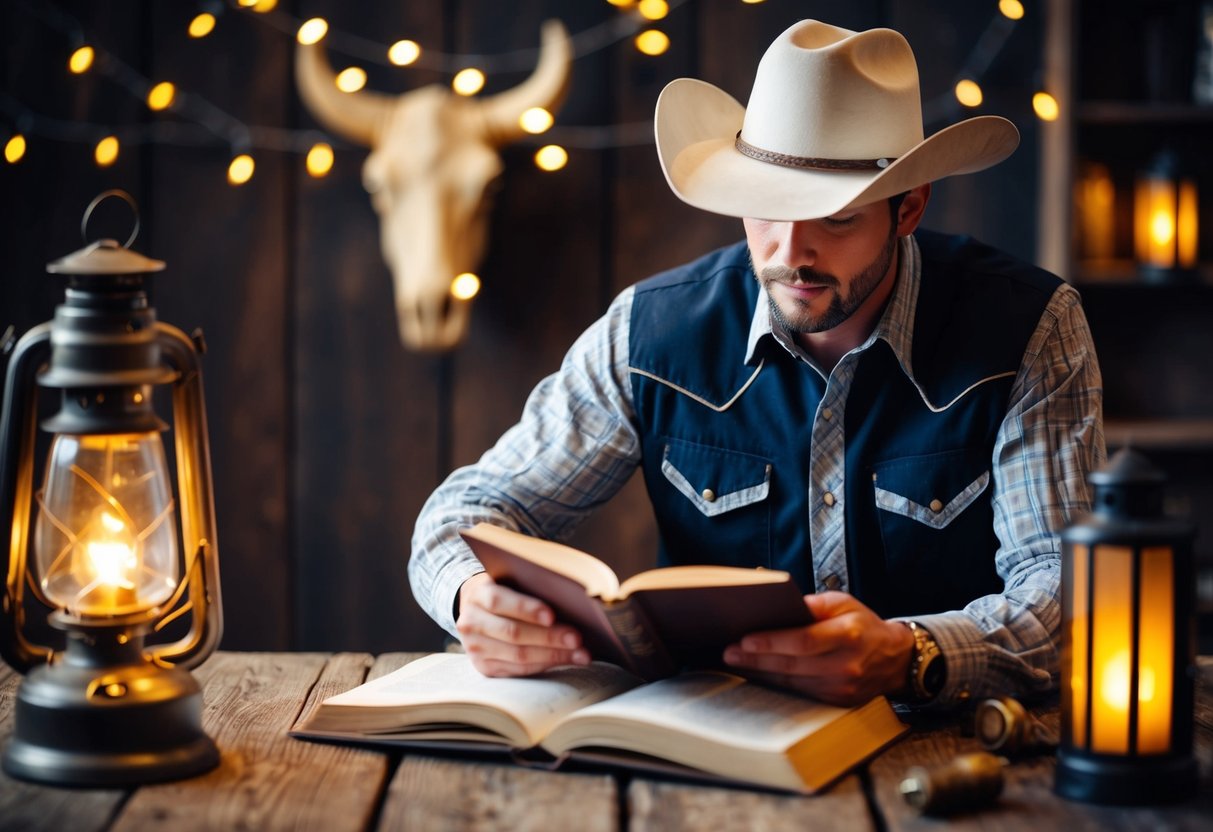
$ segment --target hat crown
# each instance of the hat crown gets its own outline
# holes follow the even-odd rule
[[[911,47],[902,35],[890,29],[874,29],[860,33],[808,19],[791,26],[774,41],[761,60],[744,118],[741,138],[755,147],[789,156],[845,160],[891,158],[900,156],[924,141],[917,67]]]

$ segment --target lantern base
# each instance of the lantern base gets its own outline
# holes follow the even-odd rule
[[[1058,795],[1074,801],[1114,805],[1151,805],[1177,802],[1194,796],[1198,792],[1199,772],[1195,757],[1168,758],[1144,757],[1122,761],[1090,758],[1067,754],[1059,749],[1054,788]]]
[[[190,777],[214,768],[220,760],[217,747],[201,728],[202,695],[198,683],[183,669],[158,666],[138,656],[124,664],[97,663],[98,655],[69,643],[68,651],[57,663],[33,669],[19,687],[16,700],[14,733],[3,755],[3,769],[14,777],[46,784],[73,786],[122,786]],[[132,647],[142,639],[134,638]]]

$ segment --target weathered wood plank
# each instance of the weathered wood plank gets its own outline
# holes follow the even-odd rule
[[[368,149],[337,141],[335,166],[327,177],[313,180],[298,165],[294,170],[293,292],[287,303],[292,317],[293,427],[293,551],[298,594],[294,608],[295,648],[330,650],[440,649],[443,634],[417,606],[408,588],[406,566],[413,521],[437,480],[447,415],[439,410],[445,387],[444,360],[404,349],[400,341],[392,278],[382,252],[379,220],[360,181]],[[332,28],[385,44],[406,36],[436,51],[446,42],[446,3],[346,3],[317,0],[300,5],[303,16],[324,15]],[[369,73],[368,88],[390,96],[446,79],[435,71],[414,66],[402,69],[358,60]],[[298,104],[298,127],[317,127],[306,107]],[[331,59],[338,70],[354,61],[334,47]],[[292,82],[283,88],[294,95]]]
[[[716,788],[643,780],[632,781],[627,792],[628,829],[634,832],[667,832],[671,830],[745,830],[749,831],[826,829],[837,830],[866,830],[875,828],[857,775],[849,775],[822,794],[808,797],[726,788]]]
[[[409,756],[402,763],[389,788],[381,818],[382,829],[505,830],[516,832],[575,829],[579,832],[615,832],[620,828],[617,783],[609,775],[564,774],[513,766]]]
[[[388,756],[380,752],[297,740],[285,735],[314,687],[335,692],[361,683],[370,657],[345,655],[330,662],[325,654],[217,653],[196,671],[205,696],[204,726],[220,747],[222,758],[219,768],[195,779],[140,788],[119,814],[114,830],[144,829],[162,825],[178,829],[282,829],[365,830],[374,814],[387,777]]]
[[[111,816],[126,797],[128,791],[117,789],[66,789],[36,785],[16,780],[4,773],[0,773],[0,830],[31,832],[71,829],[75,832],[88,832],[105,829]],[[13,732],[15,699],[22,677],[0,661],[0,745],[6,747]]]

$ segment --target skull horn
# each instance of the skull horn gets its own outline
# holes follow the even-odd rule
[[[298,45],[295,57],[295,76],[300,95],[315,118],[327,128],[358,144],[374,147],[395,102],[395,98],[366,90],[350,93],[340,92],[335,83],[335,75],[322,46],[318,43],[311,45]]]
[[[480,106],[486,129],[486,138],[494,145],[501,146],[522,136],[524,132],[519,124],[519,116],[529,108],[542,107],[553,112],[561,103],[567,90],[572,57],[571,40],[563,24],[558,20],[548,20],[542,26],[539,58],[536,67],[527,79],[511,89],[503,91],[481,101]]]

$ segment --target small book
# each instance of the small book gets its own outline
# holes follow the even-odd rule
[[[622,582],[605,562],[578,549],[483,523],[459,532],[495,581],[545,601],[553,608],[557,618],[579,630],[593,657],[623,666],[644,679],[663,678],[688,667],[721,667],[723,648],[751,632],[808,625],[812,619],[799,588],[785,571],[710,565],[673,566],[642,572]]]
[[[855,708],[836,707],[760,685],[721,671],[694,671],[647,683],[615,665],[597,661],[586,667],[560,667],[530,678],[490,678],[479,674],[465,654],[438,653],[413,661],[396,671],[326,700],[289,733],[295,737],[440,750],[512,750],[514,759],[551,768],[567,763],[628,768],[644,772],[719,780],[803,793],[819,791],[886,746],[907,730],[883,696]]]

